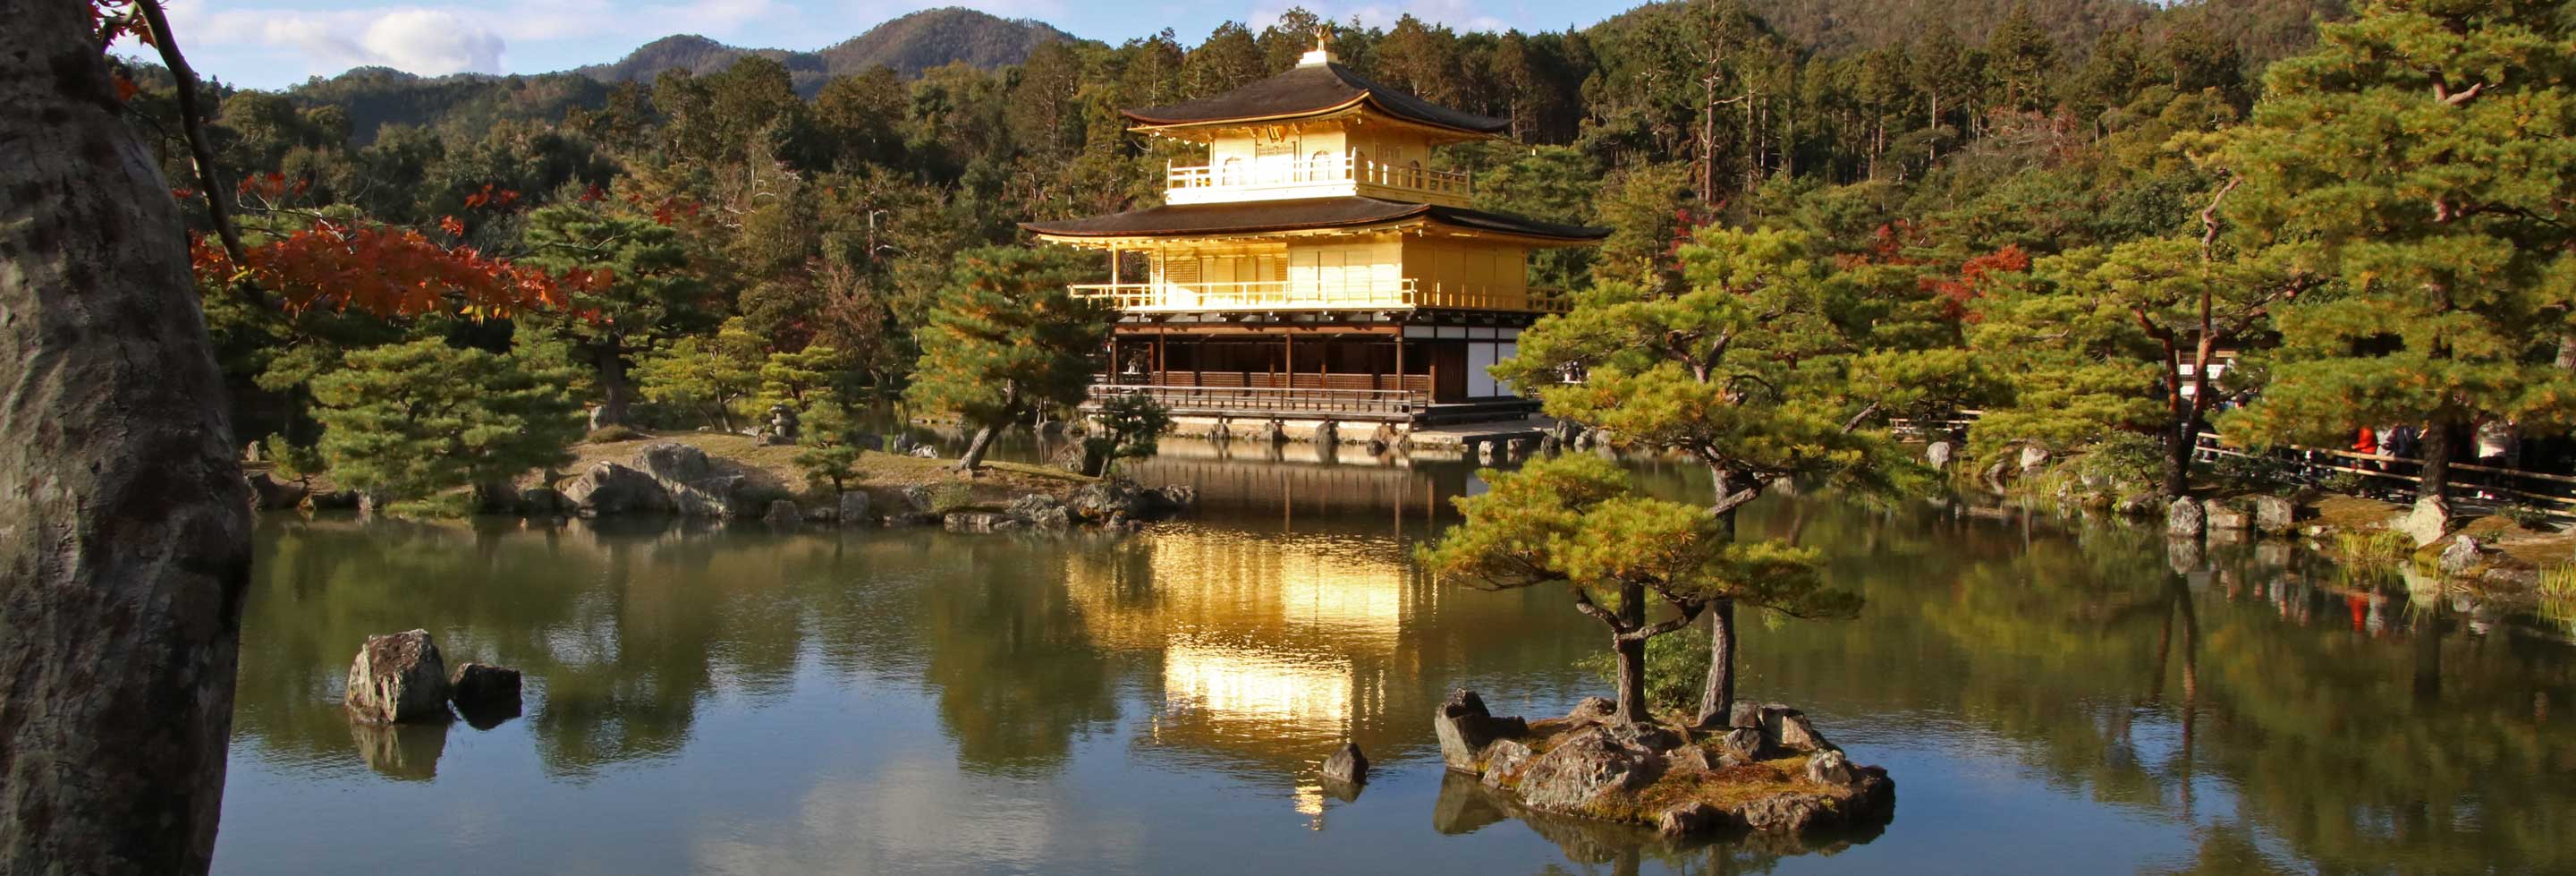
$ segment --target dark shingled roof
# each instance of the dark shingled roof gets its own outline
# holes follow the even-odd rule
[[[1386,114],[1414,122],[1472,133],[1489,134],[1506,131],[1509,121],[1447,109],[1367,80],[1337,62],[1311,66],[1301,66],[1223,94],[1164,107],[1121,111],[1130,119],[1149,125],[1181,125],[1242,120],[1290,118],[1323,113],[1362,97]]]
[[[1021,222],[1021,227],[1036,233],[1066,237],[1114,237],[1274,232],[1303,229],[1367,226],[1421,218],[1457,227],[1517,235],[1568,241],[1598,240],[1609,235],[1609,229],[1555,224],[1463,208],[1349,196],[1298,200],[1241,202],[1156,207],[1113,214],[1050,222]]]

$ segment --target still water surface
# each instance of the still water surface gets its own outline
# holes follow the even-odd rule
[[[1622,829],[1503,819],[1466,784],[1444,780],[1428,717],[1449,689],[1478,688],[1499,713],[1552,714],[1603,686],[1572,664],[1601,647],[1600,629],[1554,592],[1487,593],[1428,581],[1410,570],[1409,546],[1451,522],[1425,512],[1476,486],[1466,466],[1167,458],[1139,466],[1140,480],[1197,482],[1206,506],[1191,519],[1123,539],[576,523],[559,528],[432,526],[270,516],[262,521],[217,870],[224,873],[879,873],[2576,872],[2576,651],[2544,623],[2454,611],[2445,599],[2341,596],[2344,573],[2278,546],[2219,548],[2197,566],[2142,529],[1971,518],[1926,505],[1877,510],[1815,498],[1764,500],[1750,525],[1826,549],[1833,580],[1869,598],[1859,621],[1748,626],[1746,695],[1801,704],[1860,762],[1886,765],[1899,784],[1896,818],[1881,834],[1792,844],[1667,845]],[[526,713],[489,728],[353,728],[336,706],[347,662],[366,633],[429,628],[449,659],[513,664],[528,672]],[[1323,794],[1314,765],[1344,737],[1358,741],[1378,769],[1355,801]],[[1686,472],[1646,470],[1656,490],[1685,497],[1706,489]]]

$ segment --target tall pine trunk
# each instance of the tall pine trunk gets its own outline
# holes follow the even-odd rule
[[[250,566],[248,489],[237,466],[221,381],[199,311],[177,204],[147,151],[125,120],[93,30],[90,4],[69,0],[0,0],[11,48],[0,59],[0,226],[0,435],[0,598],[0,873],[201,874],[208,870],[220,809],[233,700],[240,611]]]
[[[1729,719],[1735,694],[1734,666],[1736,647],[1735,612],[1734,600],[1728,598],[1711,600],[1711,638],[1710,669],[1695,723],[1702,728],[1720,726]]]
[[[1613,648],[1618,664],[1617,699],[1619,720],[1632,723],[1649,720],[1650,716],[1646,695],[1645,658],[1646,641],[1642,639],[1625,639],[1624,634],[1644,626],[1644,606],[1646,595],[1642,585],[1622,585],[1617,613],[1621,621],[1613,630]]]
[[[593,426],[630,425],[632,388],[627,366],[622,354],[622,344],[607,342],[594,349],[595,363],[602,395],[600,408],[593,418]]]
[[[2422,457],[2418,498],[2434,498],[2447,509],[2447,487],[2449,482],[2450,464],[2454,450],[2451,425],[2439,418],[2428,421],[2420,443]]]
[[[956,468],[961,471],[973,471],[979,468],[990,445],[999,430],[996,426],[986,425],[979,428],[970,442],[966,450],[961,456]]]
[[[2162,495],[2167,501],[2188,495],[2191,456],[2195,447],[2197,434],[2196,421],[2186,421],[2173,429],[2168,433],[2162,468]]]

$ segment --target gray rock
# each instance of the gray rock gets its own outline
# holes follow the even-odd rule
[[[650,475],[617,463],[602,461],[570,482],[563,491],[563,497],[580,515],[588,517],[631,513],[668,512],[674,508],[669,493]]]
[[[2438,561],[2438,568],[2445,574],[2460,574],[2486,561],[2488,552],[2470,536],[2464,534],[2455,536],[2452,542],[2441,551]]]
[[[636,468],[660,481],[684,483],[707,477],[714,473],[711,462],[702,450],[694,446],[675,442],[658,442],[641,448],[634,460]]]
[[[1501,788],[1518,782],[1534,753],[1530,746],[1518,740],[1504,739],[1494,742],[1485,748],[1483,755],[1484,770],[1479,780],[1487,786]]]
[[[1696,745],[1684,745],[1667,750],[1663,753],[1667,761],[1667,772],[1692,771],[1708,771],[1716,769],[1718,765],[1712,762],[1706,749]]]
[[[2150,492],[2135,492],[2123,496],[2114,503],[2113,510],[2120,515],[2128,517],[2140,517],[2147,516],[2153,512],[2158,504],[2156,495]]]
[[[2242,533],[2253,527],[2253,515],[2212,498],[2203,503],[2206,530],[2210,532]]]
[[[959,512],[945,515],[941,523],[949,532],[968,533],[988,533],[1006,531],[1027,526],[1025,521],[1008,515],[983,512]]]
[[[1016,498],[1006,508],[1006,514],[1043,525],[1050,519],[1062,523],[1067,517],[1064,502],[1054,496],[1038,493],[1030,493]]]
[[[2420,548],[2441,540],[2451,530],[2451,517],[2446,503],[2430,496],[2418,500],[2411,511],[2401,514],[2392,522],[2392,526],[2410,537],[2415,547]]]
[[[916,511],[889,514],[884,517],[884,524],[889,527],[939,526],[944,524],[944,516],[935,513]]]
[[[1926,446],[1925,453],[1925,460],[1927,465],[1936,470],[1945,471],[1952,460],[1954,449],[1953,445],[1947,441],[1935,441]]]
[[[713,475],[691,482],[682,483],[666,482],[662,485],[670,492],[676,511],[683,516],[700,517],[736,518],[751,516],[754,504],[744,490],[749,481],[741,475]]]
[[[1737,701],[1731,705],[1728,728],[1759,728],[1761,724],[1762,708],[1760,704],[1747,701]]]
[[[794,526],[803,523],[803,512],[792,500],[779,499],[771,502],[762,521],[773,526]]]
[[[1567,718],[1574,723],[1596,722],[1608,719],[1617,714],[1617,706],[1615,702],[1605,697],[1591,696],[1583,699],[1569,712]]]
[[[407,723],[447,720],[448,679],[442,657],[425,630],[369,636],[348,672],[344,700],[353,718],[366,724]]]
[[[1653,753],[1622,745],[1612,738],[1607,725],[1594,725],[1572,732],[1567,739],[1529,762],[1516,789],[1525,804],[1534,809],[1567,814],[1583,813],[1598,801],[1650,785],[1662,772],[1662,759]]]
[[[1656,824],[1658,833],[1664,836],[1678,838],[1710,832],[1725,824],[1728,820],[1723,812],[1704,802],[1690,801],[1673,806],[1658,814]]]
[[[1667,752],[1682,745],[1682,737],[1670,729],[1659,725],[1640,721],[1641,722],[1609,723],[1604,725],[1604,731],[1612,741],[1629,748],[1658,753]]]
[[[933,459],[941,458],[937,449],[931,446],[923,445],[911,448],[909,455],[916,458]]]
[[[1825,814],[1824,804],[1818,798],[1803,794],[1783,793],[1760,798],[1747,803],[1737,809],[1736,816],[1746,828],[1757,831],[1791,834],[1801,833]]]
[[[1331,445],[1339,443],[1339,425],[1332,421],[1324,421],[1315,428],[1310,440],[1319,445]]]
[[[1150,510],[1159,513],[1174,513],[1195,507],[1198,497],[1195,487],[1187,484],[1167,484],[1144,492],[1143,496]]]
[[[1764,736],[1758,727],[1736,727],[1728,730],[1720,739],[1720,745],[1726,753],[1745,761],[1758,760],[1765,749]]]
[[[2263,534],[2276,535],[2288,534],[2294,531],[2296,507],[2290,500],[2279,496],[2259,495],[2252,498],[2253,519],[2254,527]]]
[[[2026,475],[2035,474],[2046,464],[2050,457],[2049,451],[2036,445],[2022,447],[2018,460],[2018,464],[2022,473]]]
[[[2176,537],[2199,537],[2207,526],[2206,512],[2202,503],[2189,497],[2181,497],[2173,500],[2168,506],[2167,521],[2167,534]]]
[[[251,490],[255,510],[279,510],[295,508],[303,501],[308,491],[304,485],[278,482],[266,472],[249,472],[244,476]]]
[[[462,709],[485,710],[517,705],[521,699],[522,673],[515,668],[472,662],[458,664],[449,679],[449,697]]]
[[[902,488],[900,494],[912,511],[925,512],[934,511],[935,497],[927,485],[915,485]]]
[[[1807,761],[1806,774],[1811,781],[1831,785],[1848,785],[1858,780],[1859,774],[1842,752],[1829,750],[1814,755]]]
[[[1799,710],[1780,704],[1768,704],[1763,707],[1761,733],[1767,743],[1789,751],[1810,752],[1836,750]]]
[[[1322,763],[1322,774],[1325,779],[1352,784],[1359,784],[1365,782],[1369,768],[1369,762],[1360,749],[1353,743],[1346,742],[1338,748]]]
[[[1091,521],[1104,521],[1121,517],[1131,518],[1145,516],[1149,509],[1149,502],[1133,484],[1115,480],[1103,480],[1087,484],[1069,497],[1066,504],[1075,516]]]
[[[1500,739],[1516,739],[1528,735],[1527,722],[1520,718],[1497,718],[1491,715],[1477,693],[1459,689],[1453,692],[1434,717],[1435,734],[1439,742],[1445,764],[1451,769],[1472,774],[1481,774],[1481,758],[1487,746]]]

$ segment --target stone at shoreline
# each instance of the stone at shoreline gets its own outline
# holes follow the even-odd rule
[[[1525,805],[1545,811],[1577,813],[1598,809],[1606,796],[1641,789],[1660,777],[1665,763],[1655,752],[1622,744],[1612,736],[1608,725],[1592,725],[1578,730],[1528,763],[1516,790]]]
[[[344,700],[353,718],[366,723],[409,723],[447,720],[448,679],[442,657],[426,631],[417,629],[399,633],[369,636],[353,662],[347,678]]]
[[[873,518],[870,495],[862,490],[851,490],[840,493],[838,497],[837,510],[837,520],[846,525],[852,525],[871,522]]]
[[[1119,480],[1102,480],[1087,484],[1075,491],[1066,501],[1069,512],[1074,516],[1087,521],[1100,522],[1123,517],[1132,518],[1144,516],[1148,510],[1149,502],[1134,484]]]
[[[1952,459],[1954,448],[1948,441],[1935,441],[1926,446],[1925,453],[1925,463],[1936,471],[1946,471]]]
[[[1731,705],[1728,728],[1761,728],[1763,705],[1748,701],[1737,701]]]
[[[244,476],[251,489],[254,510],[282,510],[295,508],[303,501],[309,491],[304,485],[280,482],[274,479],[266,472],[250,472]]]
[[[1484,770],[1479,780],[1487,786],[1500,788],[1518,783],[1534,753],[1529,745],[1519,740],[1505,739],[1493,743],[1484,750]]]
[[[522,675],[516,668],[472,662],[458,664],[449,680],[449,697],[461,711],[472,714],[517,710],[521,701]]]
[[[2252,498],[2254,528],[2267,535],[2282,535],[2294,532],[2296,507],[2289,499],[2270,495],[2259,495]]]
[[[1354,785],[1365,783],[1370,764],[1360,749],[1353,743],[1346,742],[1325,759],[1322,765],[1322,775],[1325,779]]]
[[[2422,548],[2441,540],[2451,529],[2451,516],[2445,503],[2433,497],[2426,497],[2418,500],[2411,510],[2400,514],[2390,523],[2392,528],[2404,533],[2411,539],[2415,548]]]
[[[1605,697],[1591,696],[1579,701],[1567,716],[1570,721],[1597,721],[1609,719],[1617,713],[1617,703]]]
[[[793,500],[779,499],[771,502],[763,518],[764,523],[774,526],[794,526],[803,523],[803,513]]]
[[[668,497],[670,509],[684,516],[738,518],[751,516],[756,509],[745,493],[748,479],[740,475],[720,474],[701,448],[675,442],[660,442],[643,447],[634,459],[634,467],[652,479]]]
[[[584,517],[643,512],[666,512],[673,509],[669,495],[650,475],[614,462],[601,461],[572,481],[563,491],[564,498]]]
[[[928,459],[939,459],[940,455],[935,447],[925,445],[914,447],[908,454],[913,457]]]
[[[2253,517],[2248,513],[2215,499],[2204,501],[2205,529],[2210,532],[2242,533],[2253,527]]]
[[[2050,457],[2050,453],[2046,449],[2033,445],[2023,447],[2018,458],[2018,466],[2024,475],[2036,474],[2046,464]]]
[[[886,515],[883,522],[889,527],[938,526],[944,525],[944,516],[935,513],[919,511],[912,511]]]
[[[1858,780],[1859,774],[1840,751],[1825,751],[1810,758],[1807,763],[1806,774],[1811,781],[1832,785],[1848,785]]]
[[[1011,530],[1027,526],[1026,522],[1008,515],[985,512],[958,512],[946,515],[942,520],[942,526],[950,532],[967,533],[987,533]]]
[[[1704,802],[1690,801],[1667,808],[1657,816],[1657,831],[1667,837],[1683,837],[1712,831],[1725,823],[1726,817],[1722,811]]]
[[[1813,752],[1838,750],[1817,731],[1810,720],[1800,710],[1774,703],[1763,707],[1761,731],[1766,742],[1787,750],[1801,752]]]
[[[1527,722],[1520,718],[1497,718],[1491,715],[1479,695],[1471,691],[1455,690],[1435,715],[1434,724],[1445,764],[1451,769],[1473,774],[1481,772],[1483,750],[1495,740],[1525,736],[1529,731]]]
[[[1758,727],[1736,727],[1730,729],[1720,737],[1720,745],[1725,751],[1738,759],[1747,761],[1757,759],[1765,749],[1764,735]]]
[[[2481,564],[2486,561],[2488,552],[2469,535],[2463,534],[2454,537],[2453,541],[2440,552],[2436,566],[2445,574],[2457,575]]]
[[[1070,525],[1071,514],[1062,501],[1050,495],[1033,493],[1018,497],[1006,508],[1009,515],[1042,529],[1061,529]]]
[[[2198,537],[2203,533],[2207,523],[2206,511],[2202,503],[2189,497],[2175,498],[2168,506],[2167,521],[2167,534],[2176,537]]]

